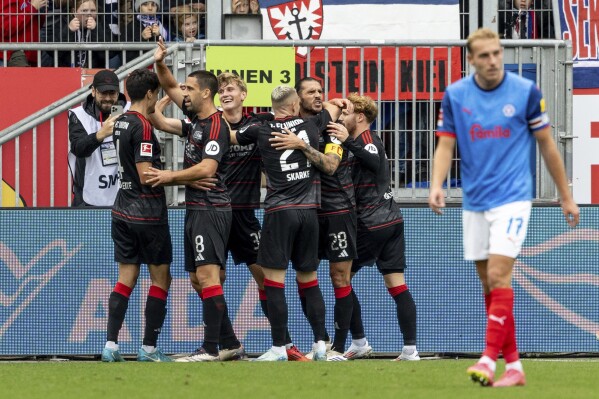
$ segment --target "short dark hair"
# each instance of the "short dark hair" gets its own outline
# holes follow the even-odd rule
[[[126,90],[132,102],[142,101],[148,91],[155,92],[160,85],[157,74],[145,68],[141,68],[131,72],[127,78],[126,83]]]
[[[300,94],[302,85],[305,82],[310,82],[312,81],[317,83],[321,85],[322,86],[321,82],[318,80],[312,77],[304,77],[296,82],[295,87],[295,89],[298,95]]]
[[[219,87],[217,77],[212,73],[208,71],[202,70],[191,72],[188,76],[196,79],[201,90],[208,88],[211,93],[212,100],[218,92]]]

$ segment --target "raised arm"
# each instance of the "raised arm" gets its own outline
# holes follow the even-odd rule
[[[157,42],[157,47],[154,54],[154,58],[156,65],[156,70],[161,86],[172,100],[179,108],[183,109],[183,94],[178,83],[164,61],[167,54],[166,46],[162,37],[161,36]]]
[[[323,108],[329,112],[332,121],[337,121],[341,115],[342,112],[345,108],[349,113],[353,113],[353,103],[347,99],[332,99],[327,102],[323,102]]]
[[[161,100],[157,102],[154,113],[151,113],[148,118],[152,124],[155,128],[168,133],[177,135],[182,137],[183,131],[182,121],[178,119],[174,118],[169,118],[165,117],[163,113],[166,106],[172,102],[169,96],[164,96]]]

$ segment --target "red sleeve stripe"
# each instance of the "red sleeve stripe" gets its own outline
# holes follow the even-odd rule
[[[220,114],[216,113],[212,115],[212,121],[210,133],[210,139],[215,141],[218,137],[220,131],[221,125],[221,121]]]
[[[142,137],[143,141],[151,141],[152,133],[152,127],[148,120],[144,118],[144,117],[140,115],[140,119],[142,123],[143,127],[143,135]]]
[[[441,136],[445,136],[449,137],[456,138],[457,134],[452,132],[438,131],[436,134],[436,136],[440,137]]]
[[[366,130],[363,135],[362,134],[363,138],[365,144],[369,144],[372,143],[372,139],[371,134],[369,130]]]

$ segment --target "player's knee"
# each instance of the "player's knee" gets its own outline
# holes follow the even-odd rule
[[[342,271],[331,268],[330,272],[330,276],[332,284],[334,288],[339,288],[349,286],[351,282],[351,279],[349,271]]]

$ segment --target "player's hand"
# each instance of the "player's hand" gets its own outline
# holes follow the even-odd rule
[[[149,26],[142,31],[141,35],[142,39],[147,40],[149,40],[152,36],[152,28]]]
[[[163,114],[167,106],[172,103],[172,102],[171,98],[167,95],[166,95],[156,103],[155,108],[155,112],[158,113]]]
[[[31,3],[32,6],[38,10],[39,10],[42,8],[47,6],[47,0],[32,0]]]
[[[151,31],[153,36],[160,36],[160,29],[158,25],[157,24],[153,24],[151,27]]]
[[[258,0],[250,0],[250,9],[252,14],[258,14],[259,10],[259,4]]]
[[[96,137],[99,142],[103,141],[105,138],[111,136],[113,133],[115,122],[118,117],[119,116],[111,116],[103,122],[101,127],[96,134]]]
[[[343,109],[347,110],[348,113],[353,113],[354,109],[354,106],[352,102],[345,98],[341,98],[343,99],[332,99],[328,101],[331,104]]]
[[[269,139],[272,147],[278,150],[282,150],[297,149],[302,150],[306,148],[307,146],[306,142],[298,137],[297,135],[286,128],[283,129],[287,134],[277,132],[273,132],[272,135],[273,137]]]
[[[573,199],[569,199],[562,202],[561,207],[566,220],[570,227],[575,227],[579,223],[580,211],[578,206]]]
[[[74,17],[69,23],[69,30],[73,32],[78,31],[80,28],[81,23],[77,17]]]
[[[94,30],[96,28],[97,24],[96,20],[92,17],[88,17],[88,18],[86,22],[86,28],[90,30]]]
[[[442,208],[444,208],[446,204],[445,203],[445,194],[442,188],[432,187],[430,190],[429,198],[428,200],[429,206],[435,213],[440,215],[443,213]]]
[[[163,62],[166,57],[167,53],[166,45],[164,43],[164,39],[160,36],[157,42],[157,47],[154,54],[154,58],[155,62],[160,63],[158,62]]]
[[[168,170],[162,170],[150,167],[143,173],[146,177],[145,184],[151,184],[153,188],[162,185],[166,185],[170,184],[173,180],[172,171]]]
[[[238,10],[241,4],[241,0],[233,0],[232,5],[232,12],[235,14],[239,13],[238,12]]]
[[[333,137],[337,139],[342,143],[346,141],[349,136],[349,134],[345,126],[339,123],[333,122],[329,122],[328,126],[327,127],[327,131],[331,137]]]
[[[186,185],[189,187],[200,190],[205,191],[209,191],[216,186],[217,181],[218,183],[218,179],[211,177],[206,177]]]

